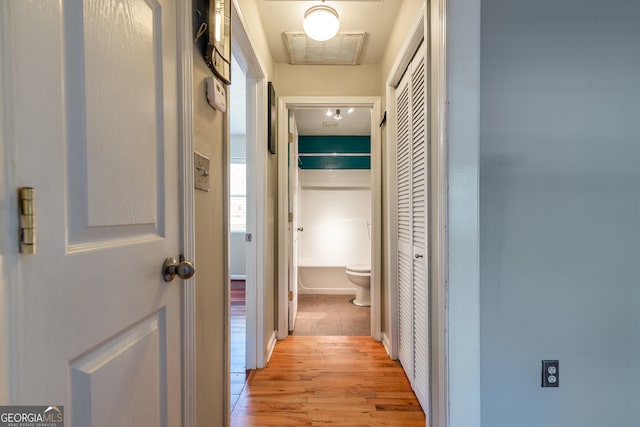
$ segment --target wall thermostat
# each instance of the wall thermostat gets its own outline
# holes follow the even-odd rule
[[[215,109],[221,112],[226,112],[226,91],[224,85],[219,80],[212,76],[205,78],[207,100],[210,105]]]

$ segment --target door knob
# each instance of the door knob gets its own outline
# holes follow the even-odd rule
[[[303,227],[299,227],[298,226],[297,231],[301,232],[305,229]]]
[[[419,259],[423,258],[423,255],[421,254],[415,254],[415,259]]]
[[[195,268],[191,262],[183,260],[183,258],[179,264],[173,257],[169,257],[165,259],[163,266],[163,277],[166,282],[170,282],[174,279],[176,275],[182,279],[188,279],[193,276],[195,272]]]

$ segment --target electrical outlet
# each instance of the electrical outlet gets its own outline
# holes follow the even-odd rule
[[[559,360],[542,360],[542,387],[559,387]]]

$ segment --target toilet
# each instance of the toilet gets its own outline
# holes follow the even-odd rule
[[[346,266],[346,274],[349,280],[357,286],[355,299],[353,300],[353,304],[360,306],[370,306],[370,284],[371,270],[370,265],[360,264],[362,265],[350,265]]]

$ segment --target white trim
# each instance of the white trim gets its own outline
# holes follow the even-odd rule
[[[349,106],[371,108],[372,112],[371,121],[371,215],[372,224],[371,291],[371,337],[378,342],[382,339],[381,316],[382,309],[381,304],[382,222],[382,203],[381,132],[379,126],[381,115],[381,97],[354,96],[286,96],[278,98],[278,145],[277,149],[278,157],[278,241],[287,242],[288,207],[287,202],[287,160],[288,129],[287,122],[288,118],[287,109],[292,108],[310,108],[345,107]],[[277,299],[278,325],[278,339],[286,339],[288,335],[288,261],[286,245],[280,244],[278,248],[278,295]]]
[[[431,359],[430,396],[431,422],[434,427],[447,427],[449,422],[448,409],[449,402],[448,375],[447,320],[447,272],[448,254],[447,227],[448,195],[447,190],[448,178],[446,126],[447,122],[447,102],[446,23],[446,0],[432,0],[429,5],[429,21],[425,23],[425,33],[429,35],[430,46],[429,65],[430,69],[429,73],[431,95],[430,116],[430,132],[432,156],[431,160],[432,168],[431,193],[435,202],[431,204],[432,223],[431,228],[432,243],[431,268],[432,273],[431,292],[431,331]]]
[[[447,113],[448,183],[449,219],[448,236],[448,293],[447,297],[448,343],[448,419],[450,427],[479,427],[481,423],[480,310],[479,239],[479,167],[480,113],[480,46],[481,0],[446,0],[446,61]]]
[[[235,275],[231,274],[230,277],[231,280],[246,280],[247,275]]]
[[[191,0],[178,1],[176,5],[177,23],[178,76],[179,82],[178,102],[179,108],[179,135],[181,160],[182,208],[182,253],[186,259],[190,260],[197,266],[195,255],[195,217],[194,194],[192,121],[193,113],[193,45],[191,36],[192,22],[192,4]],[[195,427],[196,383],[195,377],[196,361],[195,343],[196,339],[195,278],[183,280],[182,289],[183,308],[182,331],[182,406],[182,426]]]
[[[386,150],[385,154],[387,175],[386,180],[386,188],[389,195],[386,206],[386,246],[388,257],[386,281],[387,300],[389,305],[389,329],[386,333],[389,339],[388,354],[394,360],[398,358],[398,327],[397,274],[396,254],[398,250],[397,245],[397,205],[395,197],[397,184],[395,138],[397,126],[397,120],[395,116],[395,91],[411,60],[425,37],[425,19],[426,9],[423,7],[402,47],[386,81],[387,122],[386,127]]]
[[[387,86],[391,86],[392,88],[396,88],[400,82],[410,62],[418,48],[425,38],[426,31],[425,27],[426,17],[426,5],[423,5],[417,18],[413,25],[412,25],[410,34],[404,42],[399,51],[400,53],[396,59],[387,80]]]
[[[390,356],[391,352],[391,342],[389,336],[386,332],[383,332],[382,335],[382,339],[381,341],[388,355],[389,354]]]
[[[267,347],[266,352],[266,361],[270,359],[277,343],[276,332],[275,330],[270,336],[269,338]]]
[[[288,279],[288,266],[287,245],[283,243],[288,241],[288,208],[287,204],[288,194],[287,165],[285,157],[288,141],[288,116],[287,102],[281,96],[277,103],[277,115],[278,119],[277,128],[277,136],[276,153],[278,157],[277,168],[278,203],[277,210],[277,227],[276,225],[278,243],[277,264],[278,277],[277,290],[277,339],[282,340],[286,339],[289,334],[289,323],[288,292],[289,288]]]
[[[267,158],[263,142],[267,138],[266,115],[262,113],[266,111],[267,97],[266,69],[256,54],[250,35],[246,30],[248,26],[237,0],[232,1],[232,45],[233,55],[246,73],[247,85],[247,169],[252,171],[253,181],[247,185],[247,197],[254,201],[253,215],[247,216],[247,232],[252,233],[254,238],[251,244],[247,244],[246,288],[246,333],[247,337],[246,348],[246,364],[248,369],[263,368],[268,360],[265,356],[264,308],[266,303],[264,291],[265,265],[264,261],[267,245],[265,234],[265,211],[267,190],[265,176]]]

